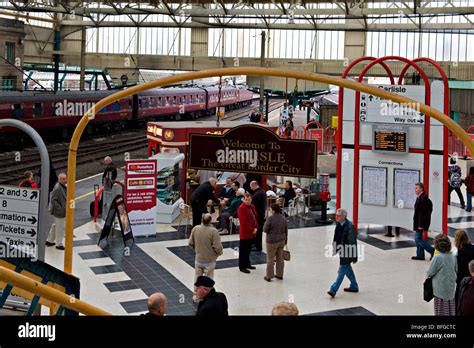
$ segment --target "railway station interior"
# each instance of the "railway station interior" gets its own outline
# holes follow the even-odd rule
[[[474,314],[474,215],[471,202],[474,188],[474,0],[463,1],[207,1],[0,1],[0,270],[0,316],[100,315],[139,316],[160,308],[162,316],[222,315],[243,316],[295,315],[304,316],[460,316]],[[425,279],[432,277],[434,300],[424,301]]]

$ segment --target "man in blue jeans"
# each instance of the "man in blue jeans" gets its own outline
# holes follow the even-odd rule
[[[434,253],[434,249],[428,242],[428,232],[431,220],[431,215],[433,206],[431,201],[424,192],[424,187],[423,183],[417,183],[415,186],[415,192],[417,196],[414,208],[413,229],[415,232],[416,256],[411,257],[414,260],[425,260],[425,250],[433,257]]]
[[[359,292],[359,287],[356,280],[355,275],[351,266],[351,263],[356,263],[358,259],[357,244],[357,239],[355,233],[353,224],[347,219],[347,211],[343,209],[338,209],[335,216],[337,224],[336,225],[333,242],[333,252],[339,254],[340,260],[340,264],[336,281],[332,284],[328,293],[333,298],[334,298],[345,276],[350,280],[350,287],[343,289],[347,292]]]

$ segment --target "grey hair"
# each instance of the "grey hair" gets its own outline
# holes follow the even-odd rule
[[[339,208],[341,209],[337,209],[337,213],[338,211],[342,216],[347,217],[347,211],[345,209]]]
[[[474,260],[471,260],[468,265],[469,271],[470,273],[474,273]]]

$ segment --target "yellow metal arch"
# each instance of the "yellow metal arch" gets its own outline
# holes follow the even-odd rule
[[[252,75],[257,76],[269,76],[298,79],[319,82],[336,85],[341,87],[366,93],[399,103],[417,103],[422,113],[439,121],[451,130],[466,145],[470,152],[474,154],[474,142],[465,131],[448,116],[429,106],[399,95],[374,87],[354,81],[322,74],[292,71],[280,69],[248,67],[213,69],[187,73],[160,79],[122,90],[99,101],[84,115],[78,124],[72,137],[69,149],[67,181],[67,202],[71,202],[67,205],[66,214],[66,229],[64,267],[65,272],[72,273],[73,232],[74,220],[74,207],[76,172],[76,156],[80,139],[89,121],[93,119],[98,111],[110,104],[125,97],[154,88],[185,81],[218,76]]]

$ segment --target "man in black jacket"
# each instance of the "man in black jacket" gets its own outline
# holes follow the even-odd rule
[[[252,204],[254,205],[257,212],[258,218],[258,226],[257,233],[255,237],[254,243],[256,251],[262,251],[262,243],[263,227],[264,225],[267,206],[267,198],[266,193],[259,185],[258,181],[251,181],[250,187],[253,192],[252,200]]]
[[[411,257],[414,260],[425,260],[424,250],[431,254],[432,258],[434,254],[434,249],[428,242],[428,232],[431,220],[431,215],[433,206],[431,201],[424,192],[424,187],[423,183],[417,183],[415,186],[415,192],[417,196],[414,208],[413,228],[415,232],[416,256]]]
[[[191,204],[193,216],[193,227],[201,224],[203,214],[208,212],[206,207],[214,202],[218,203],[218,201],[214,195],[214,191],[217,185],[217,179],[212,177],[208,181],[198,186],[191,196],[190,202]]]
[[[157,292],[159,293],[154,293],[148,298],[147,303],[148,311],[147,313],[142,315],[143,316],[148,316],[153,317],[160,316],[164,316],[166,312],[168,301],[166,296],[162,293]]]
[[[217,292],[214,288],[215,282],[210,278],[206,276],[199,276],[196,281],[195,286],[196,298],[200,300],[196,314],[196,316],[217,317],[228,317],[228,305],[226,297],[223,293]]]

